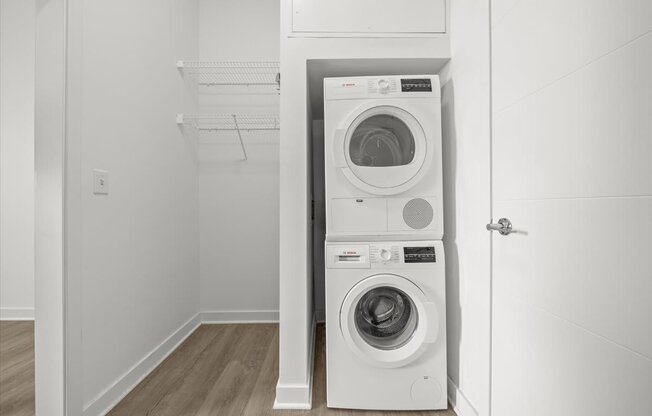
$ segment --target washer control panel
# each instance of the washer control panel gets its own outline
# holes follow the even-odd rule
[[[369,252],[370,258],[371,263],[399,263],[401,259],[400,258],[400,250],[399,246],[391,245],[384,246],[376,245],[372,245]]]
[[[434,246],[410,247],[405,246],[403,249],[404,253],[404,263],[436,263],[436,257],[435,250]]]
[[[326,243],[326,267],[334,269],[366,269],[371,268],[380,269],[387,268],[391,269],[404,267],[407,263],[415,266],[426,267],[435,266],[439,259],[443,263],[443,257],[438,259],[436,254],[443,255],[443,248],[440,242],[423,241],[415,242],[384,242],[362,243]]]

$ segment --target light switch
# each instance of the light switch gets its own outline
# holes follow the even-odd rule
[[[109,191],[108,175],[108,171],[100,170],[95,168],[93,171],[94,185],[94,189],[93,187],[94,194],[99,195],[108,195]]]

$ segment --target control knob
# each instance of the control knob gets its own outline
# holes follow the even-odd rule
[[[386,249],[381,249],[380,252],[380,256],[383,261],[389,261],[391,258],[391,251]]]

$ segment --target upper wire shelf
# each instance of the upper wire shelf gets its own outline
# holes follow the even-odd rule
[[[177,68],[184,72],[195,76],[199,85],[208,86],[242,85],[243,86],[275,86],[280,90],[280,74],[278,62],[230,61],[185,61],[181,60],[177,62]]]

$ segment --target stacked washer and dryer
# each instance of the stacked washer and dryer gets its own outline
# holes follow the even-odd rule
[[[445,294],[445,269],[443,245],[441,111],[439,78],[435,75],[418,76],[383,76],[324,79],[326,214],[326,286],[327,406],[339,408],[389,410],[412,410],[443,409],[447,407],[447,393]]]

